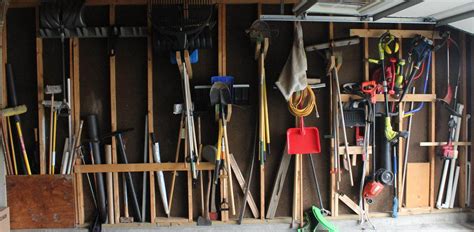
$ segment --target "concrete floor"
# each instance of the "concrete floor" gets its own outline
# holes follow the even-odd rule
[[[395,231],[399,232],[404,231],[415,231],[419,232],[438,231],[448,231],[453,232],[470,231],[474,231],[474,213],[439,213],[437,214],[414,215],[408,216],[401,216],[397,219],[391,218],[372,218],[371,221],[375,226],[377,231],[386,231],[388,232]],[[220,224],[216,224],[210,227],[186,226],[174,226],[170,227],[164,226],[157,226],[149,224],[143,224],[126,227],[120,224],[120,227],[112,225],[108,226],[104,226],[103,231],[134,232],[171,231],[233,231],[238,232],[242,231],[273,232],[294,231],[289,227],[289,223],[279,221],[270,223],[258,224],[228,225]],[[364,228],[358,224],[356,220],[340,219],[342,220],[331,220],[341,232],[350,231],[370,231],[370,228]],[[87,229],[39,229],[35,230],[12,230],[16,232],[62,232],[70,231],[77,232],[87,232]]]

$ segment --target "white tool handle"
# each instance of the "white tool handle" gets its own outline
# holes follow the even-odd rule
[[[60,174],[64,175],[65,173],[66,175],[67,164],[69,157],[69,150],[68,152],[69,144],[69,138],[66,138],[65,141],[63,151],[63,155],[60,170]]]
[[[156,171],[157,179],[158,184],[162,201],[164,209],[166,214],[169,215],[169,208],[166,189],[165,183],[164,176],[162,171]],[[160,156],[159,143],[157,142],[153,144],[153,155],[155,163],[161,163],[161,158]]]
[[[446,159],[444,162],[444,167],[442,172],[441,183],[440,183],[438,195],[436,204],[436,208],[440,209],[441,207],[442,209],[442,200],[443,198],[445,185],[447,173],[450,161],[451,160]]]
[[[455,199],[456,197],[457,188],[459,179],[460,166],[456,166],[456,169],[455,174],[453,187],[452,194],[450,201],[449,208],[453,208]]]

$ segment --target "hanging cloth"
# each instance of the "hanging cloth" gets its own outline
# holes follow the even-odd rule
[[[290,99],[291,95],[295,92],[304,90],[307,86],[307,77],[306,73],[307,69],[307,60],[304,48],[303,35],[302,27],[300,22],[294,22],[294,38],[292,50],[285,64],[277,82],[275,83],[287,101]]]

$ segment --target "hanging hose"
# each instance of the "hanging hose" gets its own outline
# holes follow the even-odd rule
[[[418,74],[416,75],[415,76],[413,80],[415,80],[419,79],[422,75],[425,69],[425,63],[423,62],[420,70]]]
[[[431,58],[431,54],[430,52],[426,58],[427,60],[427,65],[426,69],[425,80],[424,84],[423,93],[424,94],[427,92],[429,79],[430,74]],[[413,115],[415,113],[420,111],[424,106],[424,102],[421,102],[416,109],[414,109],[404,113],[403,115],[404,117]]]
[[[404,90],[401,95],[396,105],[397,106],[402,102],[405,96],[409,90],[412,86],[414,80],[416,80],[415,76],[421,75],[422,71],[422,64],[426,57],[434,50],[433,41],[425,37],[421,36],[418,36],[413,39],[411,48],[410,48],[408,61],[411,65],[410,72],[407,79]]]
[[[290,98],[288,102],[288,106],[290,113],[296,117],[303,117],[308,116],[312,112],[315,107],[316,103],[316,98],[314,93],[310,86],[308,85],[305,89],[299,92],[298,96],[294,97],[294,93]]]

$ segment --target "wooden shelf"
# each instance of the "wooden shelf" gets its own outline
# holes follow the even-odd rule
[[[436,102],[436,94],[406,94],[403,100],[403,102]],[[349,94],[341,94],[341,99],[343,102],[347,102],[352,99],[361,99],[361,97],[357,95]],[[384,95],[382,94],[377,94],[376,97],[376,101],[379,102],[383,102],[384,100]],[[399,100],[390,96],[389,97],[389,101],[391,102],[395,102]]]
[[[428,207],[429,208],[413,208],[409,209],[405,208],[401,208],[399,213],[398,214],[399,216],[403,216],[414,215],[432,213],[430,214],[439,213],[451,213],[464,212],[469,210],[467,210],[462,208],[442,209],[432,209]],[[335,217],[331,215],[331,220],[356,220],[360,218],[357,214],[341,214]],[[370,212],[369,214],[370,218],[390,218],[392,217],[392,213],[390,212]]]
[[[441,39],[438,32],[434,31],[424,30],[402,30],[396,29],[392,30],[380,29],[351,29],[350,31],[350,35],[353,36],[357,36],[365,38],[378,38],[384,33],[388,31],[393,35],[398,38],[413,38],[418,35],[421,35],[428,38]]]
[[[75,173],[94,173],[117,172],[131,172],[166,171],[189,171],[189,164],[181,163],[131,163],[129,164],[106,164],[84,165],[78,165],[74,166]],[[198,164],[196,164],[196,170],[214,170],[215,164],[208,162],[201,162]]]
[[[448,145],[447,144],[447,142],[420,142],[420,146],[423,147],[440,146]],[[455,146],[471,146],[471,142],[452,142],[452,145]]]
[[[86,0],[85,5],[111,5],[115,4],[116,5],[147,5],[147,0]],[[235,4],[255,4],[259,3],[264,4],[280,4],[280,0],[214,0],[214,3]],[[39,5],[40,0],[17,0],[11,2],[9,8],[15,8],[34,7]],[[297,3],[297,0],[286,0],[284,4]]]
[[[363,147],[361,146],[348,146],[348,154],[351,155],[359,155],[363,153]],[[344,152],[345,146],[339,146],[339,153],[340,155],[344,155],[345,154]],[[372,150],[372,146],[368,146],[368,147],[367,151],[369,155],[370,154],[372,153],[371,148]]]

